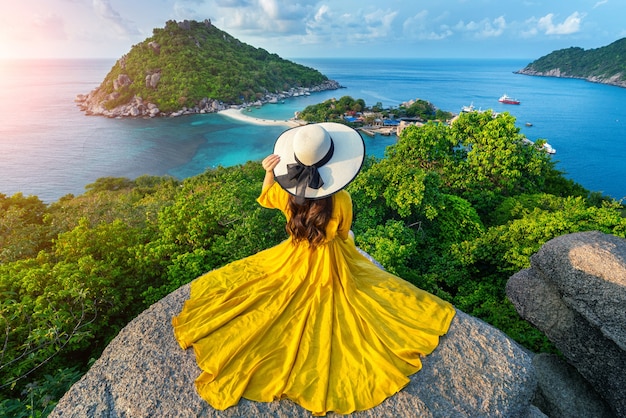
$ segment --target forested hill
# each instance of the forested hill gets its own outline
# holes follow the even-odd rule
[[[169,113],[185,108],[206,107],[209,102],[222,102],[228,104],[251,102],[294,88],[339,88],[317,70],[286,60],[261,48],[257,48],[244,43],[211,24],[208,19],[203,22],[191,21],[176,22],[168,20],[164,28],[153,29],[153,35],[135,46],[117,61],[98,88],[87,95],[78,95],[77,100],[88,114],[105,114],[109,116],[137,116]],[[117,112],[109,113],[117,108]]]
[[[149,306],[200,275],[273,246],[287,238],[282,212],[261,207],[256,201],[266,172],[257,161],[240,166],[213,169],[181,181],[169,177],[103,178],[87,186],[83,196],[68,195],[47,206],[35,196],[0,196],[0,417],[42,417],[126,324]],[[511,275],[530,267],[530,256],[555,236],[591,230],[626,237],[626,212],[623,204],[590,192],[565,177],[542,147],[543,139],[528,145],[510,113],[464,112],[450,125],[432,121],[420,126],[407,126],[382,159],[368,158],[358,176],[348,187],[354,207],[353,230],[356,244],[384,266],[386,270],[454,304],[458,310],[489,322],[532,351],[554,351],[546,337],[519,317],[504,291]],[[418,103],[418,108],[427,110],[426,103]]]
[[[530,75],[587,79],[589,81],[626,87],[626,37],[606,46],[595,49],[585,50],[579,47],[572,47],[555,51],[538,59],[515,73]]]

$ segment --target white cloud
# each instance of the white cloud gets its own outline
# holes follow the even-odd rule
[[[428,10],[423,10],[418,13],[405,19],[402,26],[403,34],[407,39],[426,40],[431,40],[436,41],[445,39],[451,37],[454,33],[448,25],[439,23],[435,24],[435,22],[441,22],[445,21],[444,16],[440,16],[434,19],[429,18],[430,14]]]
[[[213,8],[208,7],[205,9],[214,23],[221,29],[228,31],[233,35],[244,34],[254,37],[271,38],[281,36],[304,33],[306,17],[315,11],[311,6],[304,3],[284,3],[278,0],[217,0]]]
[[[405,19],[403,23],[403,31],[405,35],[410,36],[418,33],[427,30],[427,20],[429,13],[427,10],[423,10],[418,13]]]
[[[608,3],[608,0],[600,0],[602,1],[598,1],[593,7],[594,9]]]
[[[222,7],[234,8],[239,7],[246,7],[250,6],[251,1],[245,0],[217,0],[216,2],[217,6]],[[187,0],[185,1],[190,1],[198,3],[201,3],[205,0]]]
[[[133,23],[123,18],[111,5],[109,0],[93,0],[92,4],[94,10],[97,15],[111,25],[117,34],[122,37],[126,37],[140,34],[140,32]]]
[[[397,12],[392,10],[371,9],[367,10],[337,10],[331,6],[323,4],[316,9],[310,11],[305,19],[306,35],[300,39],[308,45],[317,44],[323,47],[327,44],[338,45],[348,45],[352,43],[362,44],[368,42],[380,40],[384,41],[397,39],[394,21],[397,16]]]
[[[510,45],[521,45],[543,49],[548,41],[560,47],[573,34],[580,40],[593,40],[600,45],[624,36],[623,16],[626,11],[626,0],[585,0],[585,10],[567,2],[549,2],[538,0],[497,1],[493,0],[442,0],[435,2],[356,0],[331,1],[323,0],[33,0],[19,1],[0,0],[0,50],[0,55],[37,55],[41,49],[50,55],[57,52],[51,48],[44,48],[46,39],[65,55],[118,56],[168,20],[211,20],[216,26],[246,43],[286,56],[327,55],[381,55],[405,54],[408,47],[420,44],[415,53],[444,55],[471,54],[471,50],[494,51],[499,46],[511,55],[525,53]]]
[[[329,9],[327,5],[321,5],[317,11],[315,13],[314,17],[314,21],[319,22],[323,21],[328,15],[329,13]]]
[[[548,35],[566,35],[575,33],[579,31],[583,19],[585,15],[578,12],[574,12],[561,23],[557,24],[553,23],[554,14],[550,13],[538,20],[537,27]]]
[[[482,38],[497,37],[503,33],[507,26],[505,18],[503,16],[499,16],[491,22],[485,22],[481,31],[478,35]]]
[[[281,7],[277,4],[276,0],[259,0],[259,5],[261,9],[269,19],[275,19],[279,18],[280,12]]]
[[[530,38],[536,36],[539,32],[537,26],[537,19],[533,17],[525,21],[522,29],[520,29],[520,33],[523,39],[524,38]]]
[[[356,19],[362,21],[364,31],[362,32],[356,31],[349,36],[354,39],[383,39],[391,35],[394,29],[393,23],[398,13],[390,10],[376,10],[363,15]],[[358,27],[355,21],[355,27]]]
[[[506,20],[502,15],[492,20],[484,19],[479,22],[471,21],[467,24],[462,21],[458,22],[454,29],[459,32],[466,32],[478,39],[493,38],[501,36],[504,32],[507,26]]]

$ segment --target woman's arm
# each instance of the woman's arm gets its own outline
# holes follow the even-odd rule
[[[273,170],[277,165],[280,161],[280,156],[275,154],[271,154],[262,161],[262,165],[266,172],[264,177],[262,189],[264,190],[268,188],[274,184],[275,180]]]
[[[335,194],[334,204],[337,204],[337,212],[339,215],[339,221],[337,233],[342,240],[347,240],[351,235],[354,241],[354,235],[351,230],[353,215],[352,201],[349,192],[342,190]]]

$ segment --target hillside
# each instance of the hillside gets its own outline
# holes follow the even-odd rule
[[[555,51],[534,61],[515,73],[529,75],[585,79],[589,81],[617,86],[626,87],[626,37],[609,45],[595,49],[584,50],[578,47],[572,47]]]
[[[190,110],[194,112],[209,112],[217,110],[225,105],[268,101],[280,95],[288,96],[299,92],[338,88],[337,84],[316,70],[281,58],[262,49],[245,44],[205,20],[204,22],[188,21],[179,22],[168,21],[164,28],[153,29],[153,35],[136,45],[116,62],[99,87],[87,95],[78,95],[76,100],[86,113],[113,117],[126,116],[155,116]]]
[[[265,172],[257,161],[240,166],[213,169],[181,181],[168,177],[102,178],[87,186],[84,195],[68,195],[47,206],[35,196],[0,194],[0,310],[0,326],[4,334],[0,357],[0,416],[20,417],[42,416],[82,374],[126,324],[145,309],[203,273],[271,247],[287,239],[283,213],[266,209],[256,202]],[[505,284],[512,275],[530,266],[530,258],[545,242],[563,234],[595,230],[626,238],[626,220],[623,204],[590,192],[564,177],[541,147],[526,145],[514,118],[509,113],[463,112],[452,125],[433,122],[405,128],[383,159],[369,158],[349,188],[354,208],[353,230],[358,247],[380,262],[386,270],[454,304],[457,309],[488,322],[534,352],[553,350],[545,336],[521,319],[505,296]]]

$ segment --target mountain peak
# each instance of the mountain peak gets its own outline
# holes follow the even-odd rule
[[[246,44],[216,27],[208,19],[201,22],[185,20],[180,22],[168,20],[163,28],[154,28],[152,36],[133,46],[129,52],[118,59],[98,88],[87,95],[76,96],[81,108],[88,114],[115,116],[154,116],[158,114],[167,114],[209,103],[242,104],[261,100],[269,94],[276,94],[296,88],[313,88],[322,89],[339,88],[338,84],[316,70],[284,59],[263,49]]]

